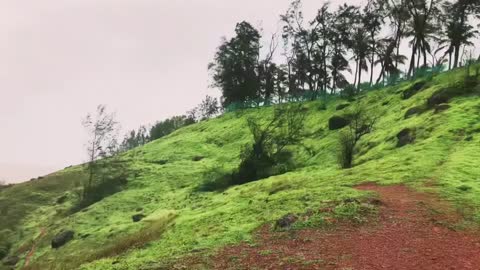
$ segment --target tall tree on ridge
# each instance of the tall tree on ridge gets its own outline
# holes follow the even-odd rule
[[[379,42],[377,36],[381,30],[382,26],[384,22],[384,13],[383,9],[382,2],[373,1],[369,1],[365,7],[363,11],[364,16],[362,16],[363,26],[364,24],[365,29],[369,34],[369,49],[370,57],[369,55],[370,69],[370,85],[374,84],[373,83],[373,73],[375,62],[375,57],[377,54],[377,46]]]
[[[242,102],[255,99],[258,95],[259,91],[259,80],[257,75],[258,59],[259,61],[260,39],[261,37],[259,33],[252,25],[244,21],[237,24],[235,30],[236,35],[228,41],[224,40],[220,47],[219,47],[215,56],[214,63],[209,64],[209,69],[213,71],[214,86],[218,87],[222,90],[223,98],[223,106],[225,107],[235,102]]]
[[[408,73],[409,76],[413,75],[415,71],[420,65],[421,56],[423,56],[423,66],[427,66],[427,55],[431,50],[429,41],[438,29],[434,24],[434,16],[439,14],[439,9],[438,5],[441,0],[407,0],[407,8],[411,16],[410,24],[410,28],[407,35],[412,37],[410,44],[412,48],[412,52],[410,60],[410,65]],[[417,55],[417,64],[415,64],[415,58]]]
[[[347,57],[347,48],[352,46],[350,38],[352,34],[351,26],[355,20],[355,14],[356,10],[354,6],[343,4],[345,5],[340,6],[333,16],[332,22],[333,22],[330,40],[332,49],[332,54],[330,63],[330,67],[332,78],[332,90],[335,94],[336,88],[344,88],[349,84],[342,72],[347,71],[351,73],[351,71]]]
[[[453,61],[453,68],[458,67],[461,46],[473,46],[471,39],[475,38],[480,32],[468,23],[469,19],[469,15],[473,15],[476,8],[477,2],[472,0],[459,0],[455,3],[445,2],[443,8],[446,16],[446,25],[445,34],[446,38],[441,41],[441,44],[448,44],[445,54],[449,56],[449,70],[452,66]],[[454,57],[452,62],[452,53]]]

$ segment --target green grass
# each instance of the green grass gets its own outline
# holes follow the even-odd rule
[[[339,113],[334,108],[345,101],[339,100],[330,103],[324,111],[320,101],[304,103],[308,109],[306,123],[307,130],[303,143],[305,147],[296,146],[288,148],[293,152],[297,170],[217,192],[199,192],[199,186],[215,177],[217,171],[230,171],[238,166],[241,147],[251,140],[245,120],[250,115],[266,117],[272,113],[272,108],[261,108],[226,114],[221,117],[183,128],[166,137],[129,152],[123,157],[136,172],[136,177],[131,177],[125,189],[77,213],[69,215],[67,210],[76,202],[75,191],[79,187],[77,183],[84,178],[79,167],[74,167],[39,180],[18,185],[0,192],[0,210],[3,214],[0,223],[0,231],[9,230],[13,253],[23,247],[18,253],[23,259],[26,249],[44,227],[48,233],[38,244],[31,268],[40,265],[45,269],[65,269],[66,265],[82,265],[80,269],[146,269],[199,251],[208,254],[225,245],[243,241],[252,242],[252,232],[261,225],[273,222],[287,213],[303,213],[354,198],[361,199],[372,194],[354,189],[355,185],[366,181],[382,184],[403,183],[424,191],[436,192],[464,212],[469,223],[480,224],[480,118],[480,97],[475,95],[456,97],[450,101],[451,109],[435,115],[433,109],[404,120],[404,114],[411,107],[422,105],[437,90],[448,86],[453,81],[461,79],[464,71],[458,70],[436,76],[428,87],[407,100],[402,100],[402,92],[410,87],[414,82],[373,91],[359,97],[357,102],[364,102],[381,116],[374,132],[363,137],[358,146],[358,152],[352,169],[341,170],[337,163],[337,145],[338,131],[328,131],[328,118]],[[73,229],[76,233],[74,240],[58,250],[50,249],[50,239],[62,229]],[[175,218],[161,226],[155,234],[139,244],[132,241],[148,229],[151,222],[169,216]],[[404,128],[415,128],[416,138],[415,143],[401,148],[396,147],[396,134]],[[342,218],[362,218],[356,205],[341,204],[334,209],[335,216]],[[138,213],[137,208],[141,208],[147,219],[137,223],[132,223],[131,216]],[[68,198],[64,204],[57,204],[55,200],[66,194]],[[132,248],[116,247],[117,243],[133,243]],[[88,256],[94,256],[93,262],[85,263]],[[206,157],[199,161],[192,160],[197,156]],[[321,224],[322,218],[313,221]]]

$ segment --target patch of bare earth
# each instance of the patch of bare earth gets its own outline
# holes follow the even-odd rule
[[[355,269],[367,270],[372,269],[427,270],[443,269],[480,269],[480,236],[477,232],[455,231],[449,225],[459,221],[460,217],[449,209],[448,205],[429,195],[414,192],[404,186],[378,186],[370,183],[357,188],[376,192],[381,202],[378,219],[372,220],[363,225],[339,224],[333,229],[310,229],[280,233],[270,231],[267,226],[257,231],[257,245],[244,244],[226,247],[213,257],[208,268],[221,269]]]

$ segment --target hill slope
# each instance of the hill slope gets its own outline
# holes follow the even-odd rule
[[[463,80],[464,70],[458,70],[437,75],[417,93],[408,99],[402,99],[402,93],[412,88],[415,81],[362,94],[355,102],[361,102],[381,114],[374,131],[360,140],[353,169],[341,170],[337,164],[337,149],[338,131],[328,130],[328,119],[334,115],[343,115],[348,108],[337,112],[336,106],[347,102],[339,99],[329,102],[325,111],[320,100],[304,103],[306,115],[306,134],[303,140],[304,147],[291,147],[296,167],[294,171],[238,186],[232,187],[222,192],[197,192],[198,186],[215,176],[220,171],[230,171],[238,166],[240,149],[252,140],[245,119],[250,116],[269,118],[273,108],[250,109],[240,112],[226,114],[221,117],[186,127],[166,137],[126,153],[123,157],[135,172],[125,189],[75,214],[67,214],[76,197],[75,192],[84,176],[80,167],[73,167],[37,180],[7,188],[0,192],[0,230],[14,243],[9,254],[20,256],[18,267],[23,266],[28,256],[29,269],[158,269],[164,264],[193,253],[208,254],[225,245],[251,240],[253,230],[264,224],[272,223],[288,213],[302,213],[350,199],[370,197],[371,193],[352,188],[363,181],[387,184],[403,183],[420,190],[434,192],[450,201],[464,213],[467,223],[476,224],[480,222],[480,102],[478,84],[474,93],[459,95],[450,100],[450,109],[435,113],[434,108],[405,119],[407,109],[424,104],[438,90],[451,88],[453,82]],[[62,230],[75,230],[75,239],[57,250],[51,249],[50,240]],[[397,147],[397,134],[406,128],[414,131],[416,141],[403,147]],[[141,213],[147,216],[140,222],[132,222],[132,215]],[[62,196],[66,196],[65,202],[57,202]]]

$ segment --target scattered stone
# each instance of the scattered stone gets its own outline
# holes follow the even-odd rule
[[[137,215],[133,215],[132,218],[133,222],[138,222],[142,220],[142,219],[146,217],[144,214],[135,214]]]
[[[359,200],[358,200],[354,198],[348,198],[344,200],[343,203],[353,203],[358,204],[360,203]]]
[[[194,156],[192,160],[196,162],[203,160],[205,157],[203,156],[195,156],[195,158]]]
[[[336,109],[337,111],[342,110],[350,106],[350,104],[348,103],[344,103],[346,104],[341,104],[336,107]]]
[[[82,234],[78,236],[82,239],[85,239],[89,237],[90,236],[92,235],[90,234],[86,233],[88,234]]]
[[[367,203],[371,205],[378,206],[383,204],[382,201],[376,198],[371,198],[367,200]]]
[[[275,227],[277,228],[284,229],[288,228],[298,220],[298,218],[296,215],[292,214],[288,214],[276,221]]]
[[[437,105],[444,103],[448,103],[450,99],[459,96],[467,94],[472,91],[470,90],[472,89],[467,89],[463,87],[451,87],[440,89],[433,93],[431,97],[427,99],[427,105],[429,108],[433,108]]]
[[[168,160],[159,160],[157,161],[153,162],[160,165],[164,165],[168,163]]]
[[[406,111],[404,118],[407,119],[414,115],[423,113],[425,111],[425,107],[423,106],[416,106],[411,108]]]
[[[398,144],[397,142],[397,147],[402,147],[408,144],[414,143],[415,137],[413,134],[413,130],[407,128],[405,129],[404,129],[397,134]]]
[[[473,140],[473,136],[469,136],[465,138],[465,141],[472,141]]]
[[[471,190],[473,188],[467,185],[460,185],[462,186],[458,186],[457,189],[463,192],[466,192]]]
[[[68,196],[66,195],[62,195],[64,196],[59,197],[56,201],[57,204],[61,204],[65,203],[68,198]]]
[[[415,83],[413,86],[408,89],[404,91],[403,90],[402,97],[404,99],[408,99],[416,94],[421,90],[423,89],[426,84],[426,82],[425,81],[422,81]]]
[[[435,106],[435,113],[439,113],[449,109],[451,106],[448,104],[439,104]]]
[[[3,261],[3,264],[6,266],[13,266],[17,265],[17,264],[20,260],[21,259],[17,256],[12,256],[7,258]]]
[[[350,123],[350,120],[344,117],[340,116],[334,116],[329,119],[329,129],[332,130],[337,130],[342,128],[346,126]]]
[[[56,249],[64,245],[70,241],[74,238],[74,231],[68,230],[58,234],[52,239],[51,244],[52,248],[54,248]]]

